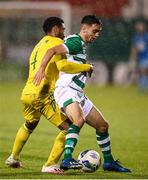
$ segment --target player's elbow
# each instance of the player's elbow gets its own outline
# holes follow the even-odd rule
[[[47,50],[47,54],[52,55],[52,56],[56,54],[56,50],[53,48]]]
[[[60,62],[61,63],[57,63],[57,69],[60,71],[64,71],[65,69],[65,65],[64,64]]]

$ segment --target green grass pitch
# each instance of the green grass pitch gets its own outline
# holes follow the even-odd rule
[[[55,137],[59,131],[56,127],[49,123],[46,119],[42,118],[40,123],[32,135],[22,151],[21,158],[24,165],[24,169],[15,169],[9,168],[3,163],[10,153],[17,130],[24,121],[22,115],[20,97],[21,91],[23,87],[23,83],[15,82],[17,83],[7,83],[1,82],[0,89],[0,179],[103,179],[101,178],[110,179],[118,178],[123,179],[139,179],[148,178],[148,94],[144,93],[145,94],[140,93],[135,87],[115,87],[111,86],[99,88],[100,87],[87,87],[86,90],[88,96],[101,111],[109,122],[110,126],[109,130],[111,138],[112,149],[114,157],[120,160],[123,164],[131,169],[133,173],[126,173],[104,172],[101,167],[95,173],[84,173],[79,170],[75,171],[68,171],[61,175],[56,175],[44,174],[40,172],[42,165],[46,161]],[[85,124],[81,132],[79,141],[74,152],[75,159],[81,151],[91,148],[101,153],[96,141],[95,134],[95,130]]]

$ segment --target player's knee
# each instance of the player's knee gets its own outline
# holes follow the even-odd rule
[[[83,117],[84,116],[79,116],[79,118],[75,120],[74,124],[81,128],[83,125],[85,121]]]
[[[105,122],[101,124],[101,127],[100,125],[98,131],[101,133],[106,132],[108,130],[109,126],[109,125],[105,120]]]
[[[39,121],[40,120],[36,120],[31,122],[27,121],[25,122],[25,126],[28,130],[30,133],[35,129]]]
[[[58,127],[60,130],[66,130],[66,132],[69,128],[69,126],[73,123],[68,119],[65,120],[65,121],[61,123]]]

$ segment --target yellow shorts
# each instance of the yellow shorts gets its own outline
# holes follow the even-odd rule
[[[59,126],[62,122],[66,120],[66,117],[62,115],[54,99],[53,92],[50,93],[45,95],[40,95],[40,96],[33,94],[22,94],[21,99],[21,100],[23,104],[23,113],[25,120],[31,122],[35,121],[39,121],[41,116],[41,115],[45,116],[48,120],[56,126]]]

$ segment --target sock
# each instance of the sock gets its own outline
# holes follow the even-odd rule
[[[105,163],[110,163],[114,161],[112,160],[114,160],[112,155],[111,153],[110,138],[108,132],[101,133],[97,132],[96,131],[97,142],[99,145],[103,154],[104,162]]]
[[[64,154],[64,159],[71,158],[72,158],[72,153],[77,143],[79,137],[79,133],[80,129],[79,127],[73,124],[69,127],[66,137],[65,147]]]
[[[59,160],[64,150],[65,141],[66,131],[61,131],[56,138],[53,146],[47,161],[44,165],[47,166],[53,165],[58,163]]]
[[[15,159],[19,159],[19,156],[22,149],[24,145],[28,139],[30,135],[31,132],[26,128],[25,124],[23,124],[18,131],[15,139],[12,151],[12,155],[13,155]]]

